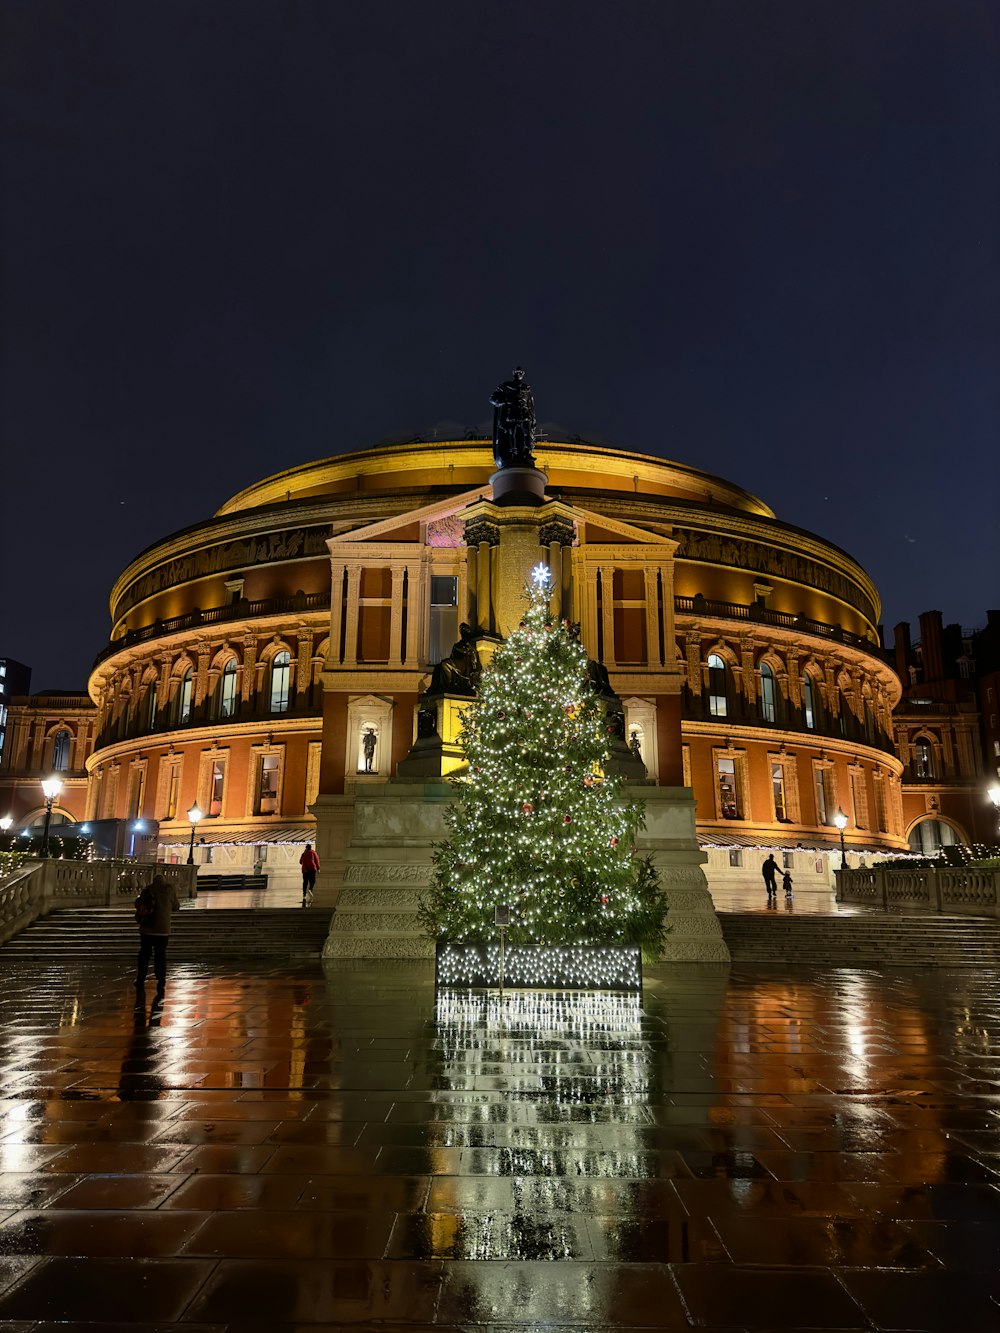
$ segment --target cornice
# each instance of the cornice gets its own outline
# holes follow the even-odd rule
[[[87,772],[92,773],[94,769],[116,759],[137,757],[139,753],[166,749],[184,752],[189,746],[224,742],[230,746],[242,740],[254,740],[261,736],[277,737],[275,743],[280,744],[283,737],[296,734],[314,732],[320,737],[322,732],[322,718],[318,714],[310,717],[289,717],[282,715],[280,720],[270,719],[238,722],[236,727],[219,724],[153,733],[116,742],[95,750],[87,760]]]
[[[705,737],[721,743],[725,739],[775,747],[784,745],[786,752],[793,749],[820,751],[842,755],[850,760],[858,757],[878,765],[900,778],[904,767],[894,754],[864,744],[847,742],[841,738],[813,735],[807,737],[799,732],[724,723],[711,723],[681,719],[682,740],[692,736]]]

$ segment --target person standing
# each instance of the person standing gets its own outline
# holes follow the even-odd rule
[[[316,876],[320,868],[320,861],[311,844],[306,844],[305,850],[300,858],[300,864],[302,871],[302,905],[305,907],[315,888]]]
[[[776,878],[778,867],[772,852],[762,865],[762,874],[767,891],[768,902],[776,901],[777,895],[777,887]]]
[[[156,874],[149,885],[142,890],[137,908],[137,918],[140,930],[140,938],[135,985],[136,990],[144,990],[145,983],[151,957],[157,986],[157,996],[162,997],[165,991],[166,973],[166,949],[170,931],[172,910],[179,909],[180,905],[174,886],[161,874]]]
[[[790,899],[793,895],[793,881],[792,876],[789,870],[785,870],[783,874],[782,881],[783,889],[786,899]]]

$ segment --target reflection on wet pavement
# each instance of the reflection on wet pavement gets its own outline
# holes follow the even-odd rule
[[[1000,990],[974,973],[778,972],[706,965],[651,969],[643,998],[534,993],[435,996],[431,968],[415,964],[339,965],[332,971],[213,974],[198,967],[175,968],[163,1004],[135,1008],[127,977],[110,971],[54,968],[40,975],[0,965],[0,1329],[288,1329],[306,1327],[500,1329],[549,1327],[744,1330],[997,1330],[1000,1326]]]

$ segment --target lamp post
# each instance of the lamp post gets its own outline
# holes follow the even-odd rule
[[[840,839],[841,863],[840,870],[846,870],[846,857],[844,832],[848,822],[848,817],[839,805],[832,821],[839,831]]]
[[[993,785],[988,790],[988,796],[998,816],[1000,816],[1000,785]],[[1000,835],[1000,828],[996,831]]]
[[[40,857],[47,858],[49,854],[49,831],[52,807],[62,788],[62,783],[59,778],[52,776],[42,781],[41,785],[46,803],[46,807],[42,843],[40,851]]]
[[[0,817],[0,832],[5,837],[6,837],[13,823],[13,818],[10,814]]]
[[[191,824],[191,830],[189,850],[189,855],[187,861],[188,866],[195,864],[194,855],[194,843],[196,828],[197,824],[204,815],[196,801],[187,812],[187,816]]]

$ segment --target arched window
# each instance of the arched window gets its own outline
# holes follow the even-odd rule
[[[959,844],[961,839],[952,826],[939,820],[931,818],[923,820],[913,827],[908,835],[909,851],[927,855],[934,855],[943,847]]]
[[[158,688],[156,679],[153,679],[148,688],[146,700],[146,727],[151,730],[155,728],[157,718]]]
[[[728,713],[727,682],[727,671],[725,661],[717,654],[713,653],[709,655],[707,662],[709,681],[709,712],[712,717],[726,717]]]
[[[934,778],[933,752],[931,743],[925,739],[918,739],[913,746],[913,775],[916,780],[929,780]]]
[[[270,712],[283,712],[289,709],[290,653],[286,650],[282,650],[275,655],[272,661],[271,672]]]
[[[759,705],[762,720],[769,723],[775,723],[777,719],[776,690],[773,671],[768,663],[762,662],[759,669],[760,683]]]
[[[806,728],[813,731],[816,727],[816,720],[817,714],[815,688],[812,676],[807,671],[803,677],[802,683],[803,691],[803,717]]]
[[[188,667],[180,681],[176,696],[175,721],[177,725],[184,725],[190,721],[192,709],[193,689],[193,667]]]
[[[52,761],[51,766],[54,771],[66,771],[69,767],[71,739],[69,730],[63,729],[56,733],[53,739]]]
[[[238,665],[235,659],[230,659],[225,665],[217,689],[217,716],[221,719],[231,718],[235,713],[237,701]]]

